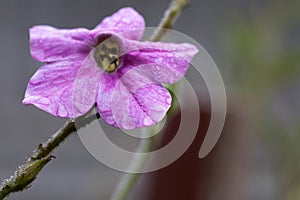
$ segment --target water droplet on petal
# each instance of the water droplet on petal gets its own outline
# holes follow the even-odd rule
[[[105,120],[108,124],[113,125],[115,122],[113,117],[112,116],[109,116],[105,117]]]
[[[159,57],[155,59],[155,62],[161,64],[163,62],[163,58]]]
[[[123,120],[122,120],[120,125],[119,126],[124,129],[134,129],[136,127],[134,122],[131,120],[127,118],[123,118]]]
[[[170,98],[168,98],[164,101],[169,105],[170,105],[172,101],[172,99]]]
[[[166,112],[165,106],[164,108],[162,105],[156,105],[154,106],[150,109],[150,115],[153,120],[157,122],[161,120],[164,116]]]
[[[58,107],[57,114],[58,116],[63,117],[67,117],[68,116],[68,112],[65,107],[66,106],[61,105]]]
[[[51,103],[49,99],[45,98],[41,98],[40,100],[39,98],[39,103],[42,104],[47,105]]]
[[[145,126],[149,126],[153,124],[153,120],[149,117],[146,117],[143,122],[143,123]]]

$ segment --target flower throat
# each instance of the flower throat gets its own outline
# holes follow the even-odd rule
[[[119,53],[119,47],[117,42],[111,39],[107,39],[102,42],[95,48],[94,57],[97,63],[98,67],[99,67],[109,73],[114,72],[119,65],[120,64]]]

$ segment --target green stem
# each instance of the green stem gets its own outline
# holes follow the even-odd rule
[[[184,8],[188,7],[187,6],[190,2],[190,0],[173,0],[170,5],[168,9],[166,11],[158,26],[150,38],[150,41],[158,41],[162,39],[168,29],[172,29],[174,24],[176,20],[179,16]]]
[[[39,160],[27,162],[23,165],[18,167],[18,168],[13,175],[9,178],[1,182],[0,191],[0,200],[4,199],[7,196],[12,192],[14,192],[21,191],[30,187],[30,185],[36,178],[39,173],[46,164],[52,160],[53,156],[49,156]]]
[[[129,195],[129,194],[131,190],[134,186],[139,177],[139,173],[126,173],[122,178],[111,200],[122,200]],[[131,164],[128,169],[128,171],[139,171],[142,167],[147,157],[143,157],[137,157],[136,159],[132,160]],[[154,137],[152,137],[142,141],[139,146],[137,152],[149,152],[154,143]],[[150,128],[146,129],[142,129],[144,130],[144,134],[147,134],[147,131],[157,131],[153,128]]]

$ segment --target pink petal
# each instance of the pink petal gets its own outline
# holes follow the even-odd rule
[[[133,92],[126,90],[126,86],[120,84],[116,89],[112,104],[112,112],[118,126],[124,129],[132,129],[142,127],[151,126],[156,124],[161,121],[170,107],[171,103],[171,96],[167,90],[161,85],[156,84],[152,83],[153,84],[146,84],[138,88]]]
[[[126,63],[126,66],[119,70],[119,73],[124,73],[132,68],[136,68],[137,67],[142,68],[141,73],[142,73],[154,82],[157,83],[173,84],[182,78],[186,72],[193,57],[198,51],[196,47],[190,44],[184,43],[174,44],[176,43],[145,42],[134,41],[130,40],[126,40],[124,43],[132,48],[129,51],[124,57],[124,63]]]
[[[97,102],[98,110],[102,119],[111,125],[125,129],[133,129],[139,127],[151,126],[157,124],[165,115],[171,104],[171,97],[168,91],[162,86],[160,84],[156,84],[142,75],[139,70],[130,70],[119,79],[115,73],[113,76],[107,75],[102,76],[98,91]]]
[[[30,48],[32,56],[37,60],[43,62],[48,62],[59,61],[69,59],[73,59],[84,58],[90,51],[94,42],[89,30],[81,28],[73,29],[57,29],[53,27],[49,26],[45,26],[35,26],[30,29]]]
[[[98,111],[102,119],[108,123],[110,125],[117,127],[116,123],[112,114],[111,105],[112,100],[112,96],[114,89],[115,86],[119,78],[118,78],[117,74],[113,73],[111,74],[103,73],[100,78],[98,82],[98,92],[96,98],[96,100]]]
[[[136,11],[133,8],[127,7],[119,10],[112,15],[103,19],[100,23],[101,24],[97,25],[94,31],[98,32],[109,31],[119,34],[126,38],[136,40],[140,40],[142,37],[144,30],[145,26],[145,22],[143,17]]]
[[[80,68],[81,64],[80,62],[61,61],[42,66],[33,76],[29,82],[27,88],[23,102],[25,104],[32,104],[41,109],[53,115],[61,117],[73,118],[81,115],[87,112],[91,108],[95,101],[97,82],[98,78],[97,73],[98,68],[92,67],[86,71],[87,65]]]

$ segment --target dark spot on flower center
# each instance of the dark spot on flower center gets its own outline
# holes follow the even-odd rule
[[[96,61],[98,66],[102,69],[109,73],[114,72],[119,65],[120,64],[119,53],[119,47],[118,43],[114,40],[110,39],[107,39],[102,42],[95,48],[94,57]]]

